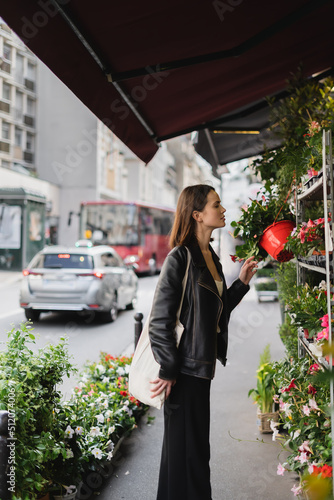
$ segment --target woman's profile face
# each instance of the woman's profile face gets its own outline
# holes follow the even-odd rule
[[[201,222],[208,227],[215,229],[225,227],[226,223],[224,214],[227,210],[221,205],[221,201],[216,191],[210,190],[207,197],[207,202],[202,212],[198,212],[201,216]]]

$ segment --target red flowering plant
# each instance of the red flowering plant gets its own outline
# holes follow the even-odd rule
[[[307,223],[303,222],[296,227],[288,237],[285,245],[285,249],[292,252],[296,256],[307,257],[315,253],[322,253],[325,249],[325,235],[324,230],[325,222],[325,218],[319,218],[314,221],[310,219]]]
[[[281,425],[288,432],[288,438],[275,432],[273,436],[274,441],[279,439],[285,450],[291,451],[285,463],[278,465],[277,474],[284,475],[285,471],[293,471],[298,473],[301,478],[300,484],[293,487],[293,492],[298,496],[307,486],[303,476],[312,474],[316,476],[323,473],[328,476],[332,470],[331,441],[331,428],[329,406],[330,408],[330,396],[329,385],[316,377],[321,367],[308,358],[300,360],[294,358],[293,361],[286,359],[273,364],[275,370],[274,381],[276,389],[275,400],[279,406]]]
[[[250,204],[241,209],[241,216],[238,221],[232,221],[230,225],[234,228],[233,235],[234,238],[240,237],[243,241],[243,244],[236,246],[236,255],[231,256],[232,260],[242,260],[254,255],[259,260],[265,259],[269,254],[258,244],[265,229],[273,223],[283,220],[289,220],[293,221],[294,217],[291,212],[288,204],[275,195],[273,190],[264,194],[258,193],[258,199],[250,199]]]

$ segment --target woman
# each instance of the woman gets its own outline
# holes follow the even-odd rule
[[[164,407],[164,435],[157,500],[211,500],[209,427],[210,423],[210,384],[215,372],[215,366],[217,357],[225,366],[226,361],[228,321],[232,310],[249,290],[249,282],[256,271],[256,262],[253,257],[245,261],[240,271],[239,278],[227,289],[221,265],[217,256],[210,245],[212,230],[225,226],[225,211],[213,186],[199,184],[185,188],[180,195],[170,239],[172,250],[165,260],[154,297],[150,320],[149,332],[154,356],[161,366],[159,378],[152,381],[152,398],[166,389],[166,399]],[[182,284],[187,262],[187,251],[186,246],[190,252],[191,260],[180,319],[185,329],[178,349],[175,343],[174,332],[177,311],[181,300]]]

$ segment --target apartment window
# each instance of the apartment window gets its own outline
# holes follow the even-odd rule
[[[9,140],[10,140],[10,124],[8,122],[2,121],[2,139]]]
[[[23,111],[23,93],[17,90],[16,89],[15,102],[15,108],[18,110]]]
[[[6,82],[3,81],[2,92],[2,99],[7,100],[5,101],[10,101],[11,99],[11,85]]]
[[[35,80],[35,65],[29,62],[28,61],[27,70],[27,79],[34,82]]]
[[[24,60],[23,56],[17,53],[16,56],[15,75],[19,83],[21,83],[23,82],[24,64]]]
[[[15,146],[22,147],[22,129],[18,128],[20,127],[15,126]]]
[[[26,138],[26,151],[33,152],[34,150],[34,135],[30,133],[27,133]]]
[[[11,46],[5,42],[3,45],[3,56],[5,60],[10,61],[11,61]]]
[[[32,116],[36,115],[35,114],[35,101],[29,97],[27,99],[27,115]]]

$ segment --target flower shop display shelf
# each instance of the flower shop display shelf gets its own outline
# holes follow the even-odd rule
[[[315,271],[319,273],[326,274],[326,255],[312,255],[308,257],[298,257],[298,264],[306,269],[308,269],[312,271]],[[331,271],[333,271],[333,258],[332,253],[329,253],[329,260]]]
[[[322,352],[313,342],[312,339],[306,339],[303,332],[300,329],[298,337],[298,341],[299,357],[301,358],[305,357],[306,354],[312,358],[322,369],[329,369],[329,364],[327,360],[323,357]]]
[[[316,177],[312,177],[309,181],[313,180],[311,184],[309,182],[305,183],[305,187],[302,191],[297,194],[297,201],[318,201],[323,200],[323,171]],[[330,196],[330,180],[329,182],[330,176],[329,167],[327,166],[326,176],[327,182],[327,193],[328,199]]]

